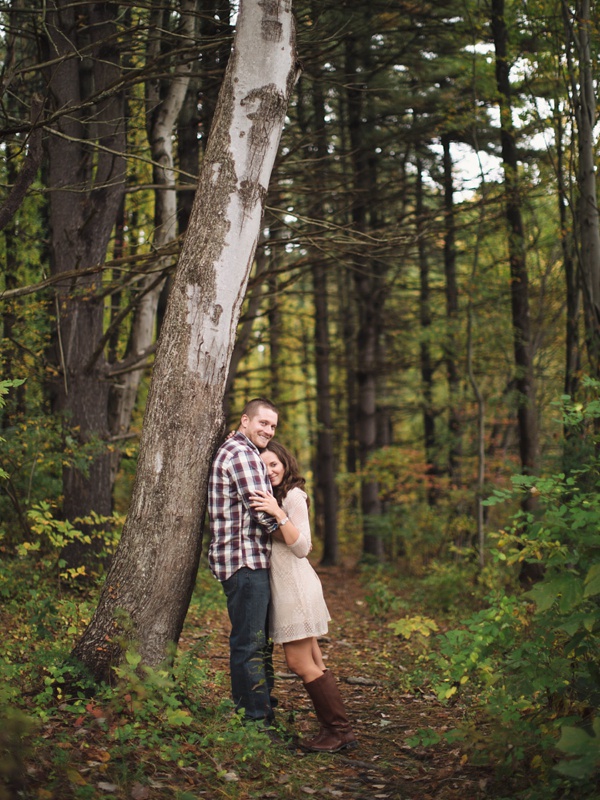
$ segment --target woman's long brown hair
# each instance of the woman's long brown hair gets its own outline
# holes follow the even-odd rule
[[[305,478],[300,475],[299,467],[296,458],[282,445],[275,441],[271,440],[263,452],[272,451],[281,462],[284,468],[283,478],[281,482],[277,487],[273,487],[273,493],[277,501],[281,503],[287,495],[290,490],[297,487],[305,491]]]

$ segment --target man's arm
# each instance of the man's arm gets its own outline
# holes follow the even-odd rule
[[[257,454],[242,449],[231,460],[232,479],[243,503],[255,521],[263,527],[270,533],[274,533],[278,528],[277,520],[267,513],[255,510],[251,504],[251,498],[258,491],[271,492],[271,487],[266,476],[262,462]]]

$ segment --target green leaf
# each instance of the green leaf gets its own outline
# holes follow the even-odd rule
[[[577,577],[571,574],[567,573],[562,578],[561,586],[560,590],[561,596],[559,603],[559,608],[562,613],[567,613],[580,604],[583,600],[583,582]]]
[[[568,613],[582,602],[584,595],[582,581],[576,576],[570,573],[565,573],[543,581],[533,586],[529,593],[536,604],[538,612],[547,611],[557,599],[559,602],[560,613]]]
[[[138,666],[141,660],[141,654],[130,651],[126,651],[126,660],[128,664],[135,668]]]
[[[546,580],[534,585],[528,593],[532,598],[536,604],[538,612],[542,612],[548,610],[557,599],[558,595],[557,579],[553,580]]]
[[[600,593],[600,564],[594,564],[589,570],[586,576],[585,580],[584,597],[586,598],[594,596]]]
[[[561,730],[561,737],[556,746],[571,759],[563,760],[554,768],[560,773],[568,777],[581,778],[589,778],[595,773],[600,762],[600,736],[589,736],[583,729],[564,725]],[[599,728],[594,724],[594,731],[598,732]]]

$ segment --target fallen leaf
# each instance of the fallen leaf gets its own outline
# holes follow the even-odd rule
[[[150,791],[149,787],[136,782],[133,786],[131,792],[131,796],[132,800],[147,800],[150,795]]]
[[[87,782],[77,770],[73,768],[67,768],[66,772],[69,780],[73,784],[82,786],[87,785]]]
[[[110,793],[115,792],[118,788],[118,786],[112,783],[104,782],[100,782],[95,785],[101,790]]]

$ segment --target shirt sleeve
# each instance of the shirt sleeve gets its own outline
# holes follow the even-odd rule
[[[296,488],[291,490],[286,497],[283,505],[286,513],[299,532],[299,536],[293,544],[287,545],[290,551],[298,558],[304,558],[309,554],[311,547],[311,536],[309,516],[305,493],[301,490]]]
[[[250,506],[250,497],[258,491],[272,492],[272,488],[268,479],[263,463],[258,455],[250,451],[241,450],[231,460],[231,465],[232,480],[235,486],[244,506],[253,519],[270,533],[274,532],[278,526],[277,520],[264,512],[257,511]]]

